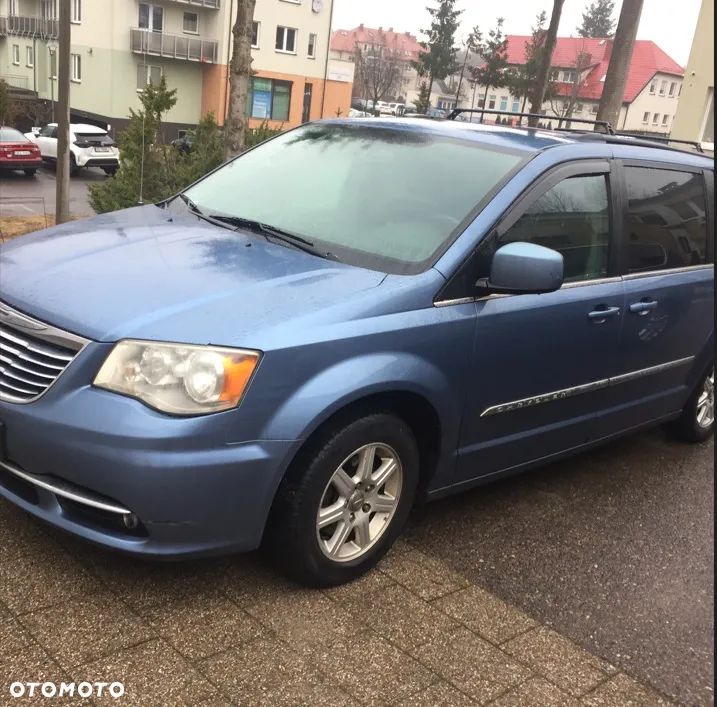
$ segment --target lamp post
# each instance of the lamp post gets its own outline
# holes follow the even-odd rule
[[[51,122],[55,123],[55,110],[54,89],[54,85],[56,69],[56,60],[57,44],[54,42],[49,42],[47,46],[50,57],[50,76],[49,76],[51,91]]]

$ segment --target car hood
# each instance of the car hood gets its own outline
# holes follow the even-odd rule
[[[254,345],[260,331],[336,305],[355,294],[378,286],[386,276],[382,273],[334,262],[249,234],[236,232],[210,224],[184,212],[178,214],[150,205],[111,213],[41,231],[0,246],[0,300],[36,318],[98,341],[114,341],[124,338],[141,338],[203,344]]]

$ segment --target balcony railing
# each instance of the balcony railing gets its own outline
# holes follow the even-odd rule
[[[205,63],[217,63],[218,45],[216,41],[206,40],[171,34],[156,32],[143,29],[131,28],[131,51],[137,53]]]
[[[58,34],[58,21],[55,19],[48,19],[40,17],[10,15],[0,17],[0,36],[15,35],[19,36],[39,38],[44,39],[57,38]]]
[[[215,9],[219,9],[220,5],[220,0],[172,0],[175,2],[192,5],[205,7]]]
[[[28,76],[24,76],[0,74],[0,81],[4,81],[9,87],[24,90],[30,90],[30,81]]]

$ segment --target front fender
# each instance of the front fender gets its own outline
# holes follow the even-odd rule
[[[447,451],[457,448],[463,400],[456,392],[455,385],[437,365],[412,353],[398,352],[386,352],[362,355],[343,360],[319,372],[294,391],[292,395],[278,408],[263,430],[263,439],[278,439],[305,440],[325,421],[345,407],[375,394],[396,393],[410,393],[421,396],[434,408],[441,422],[441,449]]]

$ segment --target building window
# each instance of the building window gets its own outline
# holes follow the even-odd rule
[[[71,23],[81,23],[82,15],[82,0],[72,0],[71,11]]]
[[[161,81],[162,73],[162,69],[160,66],[144,65],[139,65],[137,72],[137,90],[143,90],[147,85],[158,86]]]
[[[199,18],[198,13],[192,12],[183,12],[183,33],[199,34]]]
[[[34,66],[34,46],[26,46],[26,66],[30,68]]]
[[[664,81],[661,81],[659,94],[660,96],[664,96],[666,92],[667,88],[667,81],[663,80]]]
[[[280,26],[277,26],[276,37],[276,50],[281,52],[292,53],[296,54],[296,43],[297,29]]]
[[[288,121],[292,86],[291,82],[280,81],[258,77],[253,77],[251,87],[251,95],[248,103],[250,108],[250,117],[255,118],[282,121]]]
[[[312,33],[313,34],[309,34],[308,53],[308,58],[315,58],[316,56],[317,35]]]
[[[511,112],[516,113],[520,111],[520,103],[518,99],[513,99],[511,107]]]
[[[671,81],[669,91],[669,96],[672,97],[674,96],[676,87],[676,83]]]
[[[252,37],[251,42],[252,48],[259,49],[260,37],[260,23],[255,20],[252,24]]]
[[[13,16],[18,15],[18,0],[9,0],[8,9],[8,14],[9,16]]]
[[[20,46],[15,43],[12,47],[12,62],[15,66],[20,64]]]
[[[81,82],[82,78],[81,65],[81,55],[77,54],[71,54],[71,80],[75,82]]]
[[[654,113],[653,115],[653,119],[652,121],[653,125],[657,125],[659,121],[659,115],[658,113]]]
[[[41,11],[41,15],[43,19],[57,19],[57,6],[55,0],[42,0]]]
[[[598,112],[598,104],[592,104],[590,108],[590,112],[593,114],[597,114]]]
[[[649,92],[652,96],[653,95],[656,93],[656,81],[652,81],[650,84]]]
[[[49,65],[50,69],[49,76],[50,79],[57,79],[57,51],[49,51],[50,58]]]
[[[647,124],[649,123],[650,113],[649,111],[645,112],[644,111],[642,122],[643,124]]]
[[[138,22],[139,28],[157,32],[163,32],[163,17],[164,9],[160,6],[143,3],[139,3],[139,13]]]
[[[640,167],[629,167],[625,169],[628,201],[628,216],[627,233],[629,246],[628,255],[629,272],[648,271],[702,264],[706,262],[707,234],[704,181],[702,174]]]
[[[488,109],[495,109],[496,105],[496,95],[491,95],[489,96],[488,105]]]
[[[507,112],[508,102],[508,97],[506,96],[501,96],[500,101],[500,110],[506,110]]]
[[[664,114],[662,120],[662,125],[667,127],[669,119],[669,115],[668,114]]]

